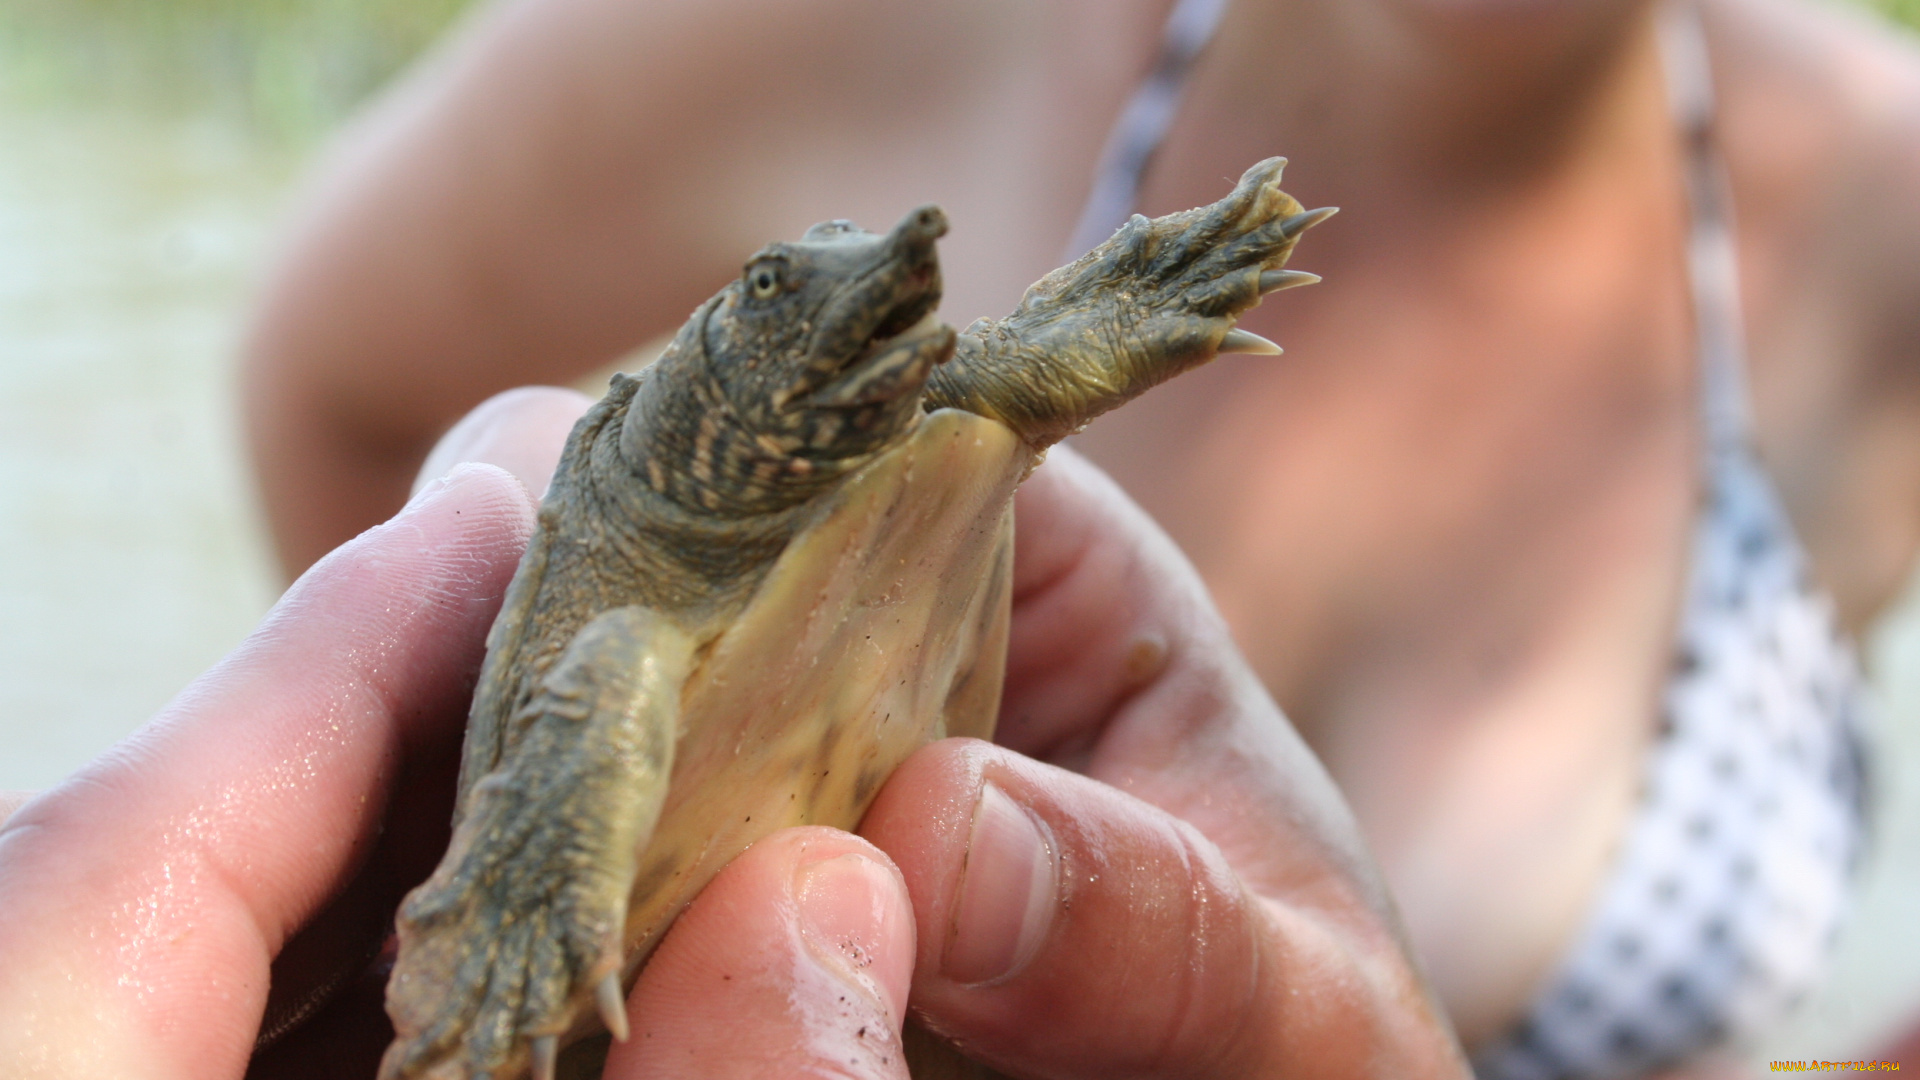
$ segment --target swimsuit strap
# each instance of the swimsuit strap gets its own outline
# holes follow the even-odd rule
[[[1727,455],[1752,452],[1746,348],[1730,182],[1718,145],[1711,69],[1698,3],[1677,0],[1662,5],[1658,18],[1661,50],[1672,113],[1683,138],[1685,179],[1690,215],[1687,255],[1700,377],[1700,404],[1710,476]]]
[[[1112,128],[1098,164],[1093,185],[1067,245],[1065,259],[1071,262],[1111,235],[1133,214],[1142,180],[1174,118],[1190,67],[1213,36],[1228,0],[1177,0],[1167,19],[1155,65],[1123,109]]]

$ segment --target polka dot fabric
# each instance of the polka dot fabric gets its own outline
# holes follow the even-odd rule
[[[1817,979],[1841,917],[1863,830],[1864,781],[1858,724],[1861,692],[1853,651],[1838,634],[1829,603],[1808,585],[1803,560],[1765,475],[1749,452],[1736,452],[1717,463],[1693,552],[1693,571],[1674,674],[1666,694],[1662,731],[1651,754],[1642,804],[1577,943],[1519,1027],[1475,1063],[1481,1080],[1633,1076],[1683,1059],[1706,1046],[1752,1034],[1788,1011]]]

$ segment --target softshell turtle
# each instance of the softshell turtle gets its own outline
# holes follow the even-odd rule
[[[1150,221],[1137,215],[1102,246],[1035,283],[1012,315],[956,333],[933,317],[942,290],[934,243],[948,225],[937,206],[915,210],[884,236],[834,221],[760,251],[737,279],[697,310],[659,361],[636,377],[619,376],[571,432],[532,539],[491,632],[466,735],[452,843],[437,871],[403,902],[388,1007],[398,1035],[382,1062],[382,1078],[553,1077],[560,1048],[607,1028],[625,1037],[623,993],[675,917],[721,867],[756,839],[791,824],[856,825],[881,783],[912,750],[947,735],[992,736],[1010,617],[1011,493],[1048,446],[1149,387],[1226,351],[1279,352],[1233,323],[1267,291],[1317,279],[1281,268],[1300,233],[1332,211],[1304,211],[1278,187],[1282,158],[1256,164],[1222,202]]]

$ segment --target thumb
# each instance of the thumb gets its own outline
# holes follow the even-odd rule
[[[914,920],[903,879],[889,858],[864,840],[833,829],[809,827],[786,830],[757,842],[722,871],[675,923],[640,978],[628,1002],[630,1039],[612,1048],[605,1073],[607,1080],[697,1075],[717,1079],[805,1076],[906,1080],[900,1037],[915,948]]]
[[[919,958],[914,981],[915,1013],[978,1060],[1013,1074],[1059,1080],[1105,1077],[1465,1077],[1466,1065],[1390,927],[1332,871],[1268,898],[1248,890],[1216,847],[1193,826],[1119,790],[985,743],[952,738],[921,750],[892,776],[862,823],[862,832],[894,857],[907,880],[919,925]]]

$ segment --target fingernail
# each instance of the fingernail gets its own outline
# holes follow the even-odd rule
[[[992,783],[984,785],[974,814],[965,867],[959,889],[952,936],[942,966],[944,976],[962,984],[979,984],[1005,978],[1019,971],[1033,957],[1048,934],[1057,896],[1057,871],[1053,848],[1039,823]]]
[[[911,978],[914,949],[913,923],[903,884],[891,869],[859,853],[848,853],[802,866],[795,888],[802,931],[814,953],[842,976],[878,997],[895,1017],[904,1016]]]
[[[421,483],[400,511],[394,515],[395,521],[420,512],[444,498],[472,472],[479,468],[474,463],[456,462],[443,473]]]
[[[430,479],[422,477],[402,509],[395,517],[399,517],[416,511],[444,493],[450,485],[450,477],[445,474],[439,474]]]
[[[501,425],[497,411],[483,407],[456,424],[429,452],[414,480],[413,489],[417,496],[448,477],[454,470],[467,463],[490,460],[488,452],[497,440]]]
[[[590,402],[577,392],[550,387],[521,387],[489,398],[452,427],[430,451],[414,481],[416,491],[467,462],[482,462],[502,468],[518,479],[536,499],[544,496],[568,432]]]

